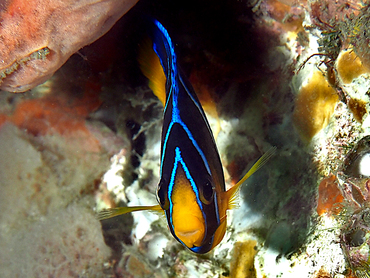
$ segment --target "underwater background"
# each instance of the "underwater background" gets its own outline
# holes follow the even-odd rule
[[[1,20],[0,33],[0,162],[0,277],[326,277],[370,277],[370,120],[369,116],[370,58],[368,31],[370,16],[369,4],[365,1],[320,0],[194,1],[100,1],[10,0],[0,3]],[[209,253],[201,255],[191,253],[173,238],[163,215],[149,212],[136,212],[101,221],[95,216],[103,209],[121,206],[155,205],[160,172],[161,137],[163,106],[150,89],[146,77],[141,73],[137,59],[139,48],[148,33],[142,18],[155,17],[167,29],[175,46],[178,63],[193,87],[208,117],[222,161],[227,188],[231,187],[249,170],[259,157],[273,146],[277,148],[275,155],[241,187],[237,207],[228,212],[228,226],[223,241]]]

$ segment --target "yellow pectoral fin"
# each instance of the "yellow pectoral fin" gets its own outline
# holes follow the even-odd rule
[[[98,220],[102,220],[110,218],[124,214],[129,213],[136,211],[141,211],[145,210],[154,211],[162,211],[162,208],[158,205],[154,205],[156,206],[142,206],[124,207],[120,207],[107,209],[103,210],[98,213],[97,218]]]
[[[211,250],[212,249],[215,247],[220,243],[224,236],[226,231],[226,223],[227,225],[226,216],[221,222],[214,235],[214,238]]]
[[[267,152],[263,154],[247,173],[245,175],[240,181],[227,191],[224,193],[226,193],[226,197],[228,201],[228,208],[226,209],[231,209],[238,205],[236,201],[238,197],[238,193],[241,185],[253,174],[263,166],[265,165],[270,158],[274,155],[276,151],[276,147],[271,147]]]
[[[152,43],[150,39],[147,39],[143,41],[142,45],[139,50],[138,60],[140,65],[140,68],[143,73],[149,80],[149,87],[162,103],[165,107],[166,99],[166,77],[159,59],[152,47]]]

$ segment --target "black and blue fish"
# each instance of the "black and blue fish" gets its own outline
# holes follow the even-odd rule
[[[224,236],[227,224],[226,217],[226,211],[235,205],[235,198],[239,188],[245,180],[266,163],[274,152],[274,147],[263,155],[240,181],[226,192],[222,165],[214,138],[205,114],[195,92],[178,65],[173,43],[166,29],[158,21],[152,20],[151,41],[147,49],[142,50],[139,59],[140,65],[143,72],[150,81],[149,85],[153,91],[164,104],[161,153],[160,181],[158,185],[157,194],[159,205],[151,206],[123,207],[106,210],[100,213],[100,219],[108,218],[134,211],[145,210],[164,211],[170,231],[175,238],[191,251],[202,254],[208,252],[218,245]]]

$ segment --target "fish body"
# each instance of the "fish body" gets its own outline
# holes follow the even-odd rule
[[[160,179],[157,191],[159,206],[119,208],[106,211],[102,219],[137,210],[163,210],[170,230],[175,239],[193,252],[201,254],[209,252],[222,240],[226,230],[226,211],[233,206],[235,197],[241,184],[252,174],[264,164],[272,154],[273,149],[266,153],[252,168],[239,183],[227,191],[225,189],[225,183],[222,165],[215,141],[204,111],[191,85],[187,80],[177,63],[174,46],[168,33],[161,23],[153,19],[149,46],[142,50],[139,59],[142,71],[148,78],[153,91],[164,104],[161,150],[161,156]]]
[[[160,181],[158,188],[158,201],[165,212],[170,231],[177,240],[194,252],[199,253],[207,253],[213,246],[215,234],[222,221],[219,214],[219,194],[225,191],[225,185],[223,171],[219,155],[208,121],[200,103],[192,87],[178,66],[173,44],[167,31],[158,21],[154,21],[153,48],[160,61],[166,77],[166,101],[164,110],[162,136]]]

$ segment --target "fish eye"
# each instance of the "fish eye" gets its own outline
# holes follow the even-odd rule
[[[212,183],[208,180],[203,184],[202,188],[201,186],[200,198],[202,202],[203,203],[208,205],[209,204],[213,201],[213,199],[215,188]]]
[[[157,195],[157,199],[159,203],[163,210],[167,210],[169,206],[166,196],[166,181],[163,179],[161,179],[158,186]]]

